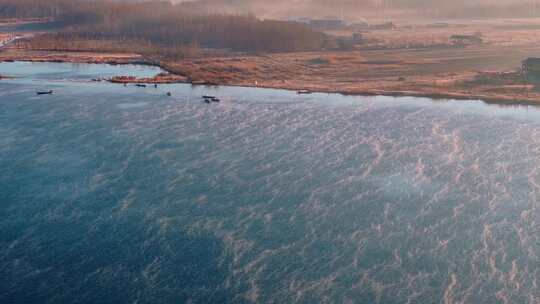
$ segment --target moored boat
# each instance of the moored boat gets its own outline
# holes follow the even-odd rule
[[[50,91],[39,91],[35,93],[38,95],[51,95],[53,94],[53,90],[48,90]]]
[[[203,100],[205,103],[216,102],[216,103],[221,101],[220,99],[215,96],[205,95],[203,96]]]

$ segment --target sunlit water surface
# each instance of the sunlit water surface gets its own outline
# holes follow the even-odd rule
[[[287,91],[226,87],[216,88],[169,85],[144,88],[89,82],[91,78],[126,74],[146,77],[160,71],[149,67],[52,64],[0,63],[0,74],[20,77],[0,82],[0,303],[245,303],[540,303],[540,238],[538,202],[540,198],[540,111],[532,107],[499,107],[478,102],[434,101],[413,98],[359,97],[320,94],[300,95]],[[219,95],[222,103],[205,104],[199,99],[203,94]],[[54,89],[52,96],[36,96],[35,91]]]

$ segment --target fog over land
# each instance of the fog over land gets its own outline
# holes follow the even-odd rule
[[[537,17],[539,4],[537,0],[513,0],[508,1],[492,0],[459,0],[453,1],[431,0],[331,0],[277,0],[273,1],[259,0],[181,0],[176,2],[180,2],[187,6],[199,9],[202,12],[252,13],[258,16],[280,18],[299,16],[337,17],[342,16],[349,19],[357,19],[363,17],[394,17],[407,16],[445,18],[494,17]]]

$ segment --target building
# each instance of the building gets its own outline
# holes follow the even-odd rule
[[[345,25],[344,21],[340,19],[313,19],[309,21],[309,26],[314,29],[319,30],[335,30],[342,29]]]
[[[348,27],[352,30],[357,31],[362,31],[369,30],[369,24],[366,22],[357,22],[352,24]]]
[[[363,42],[363,37],[361,33],[356,32],[352,34],[352,41],[354,44],[358,44]]]
[[[480,36],[475,34],[476,35],[453,35],[449,38],[454,45],[461,46],[482,44],[483,40]]]
[[[397,26],[392,22],[384,22],[386,23],[377,24],[373,24],[369,25],[369,29],[372,30],[393,30],[397,28]]]

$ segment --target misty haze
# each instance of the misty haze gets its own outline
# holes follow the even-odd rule
[[[191,1],[113,0],[0,0],[0,304],[141,303],[446,303],[540,303],[540,131],[540,1],[532,0],[273,0],[195,0]]]

